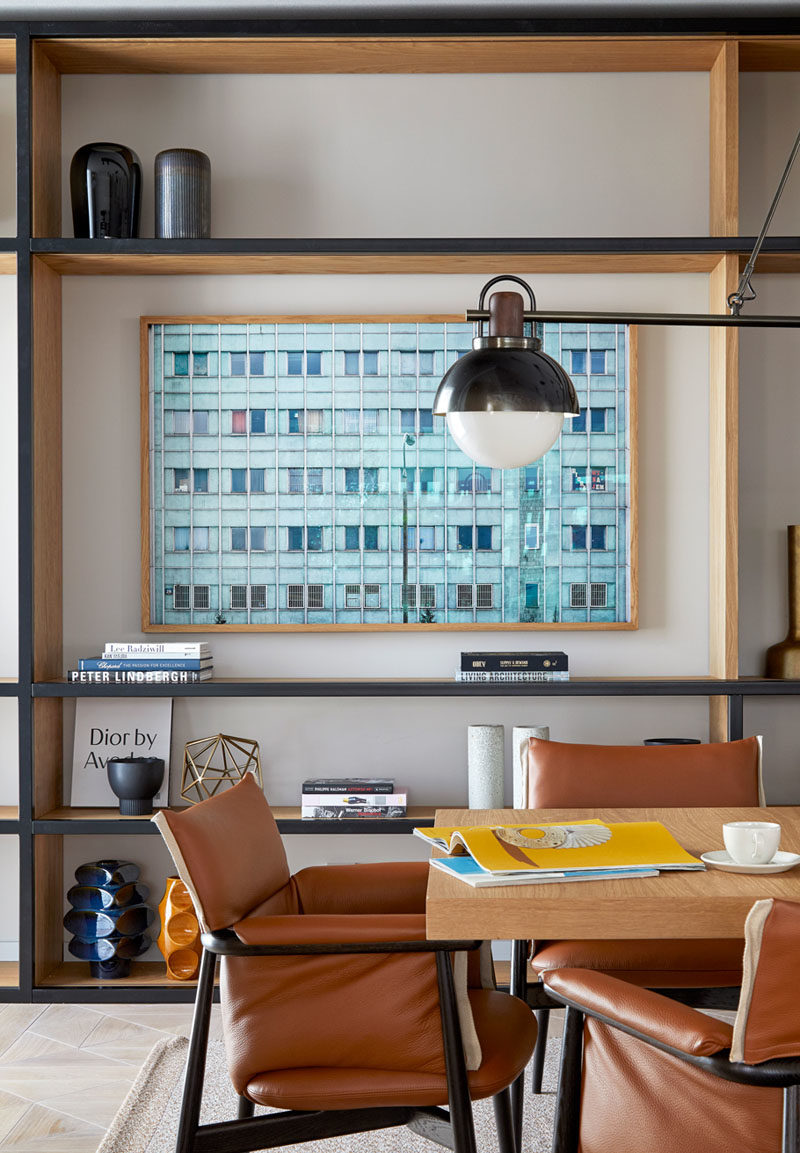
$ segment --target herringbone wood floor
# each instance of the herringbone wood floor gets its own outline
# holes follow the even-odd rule
[[[188,1005],[117,1005],[100,1009],[79,1005],[6,1005],[0,1006],[0,1153],[94,1153],[144,1060],[159,1037],[169,1034],[189,1034],[192,1007]],[[211,1036],[219,1036],[218,1011],[216,1007]]]

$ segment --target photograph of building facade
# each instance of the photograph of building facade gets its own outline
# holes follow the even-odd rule
[[[459,450],[431,406],[440,378],[455,359],[471,348],[472,326],[460,321],[398,319],[390,322],[353,319],[235,323],[149,323],[149,422],[150,616],[152,625],[315,625],[319,624],[610,623],[630,620],[630,456],[628,339],[624,326],[546,325],[544,350],[560,361],[575,380],[581,416],[567,419],[560,439],[542,460],[526,468],[505,471],[477,466]]]

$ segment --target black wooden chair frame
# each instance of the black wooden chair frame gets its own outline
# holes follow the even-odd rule
[[[455,994],[451,952],[476,950],[480,941],[409,941],[347,944],[245,945],[231,929],[202,934],[203,949],[192,1026],[176,1153],[240,1153],[402,1125],[458,1153],[477,1153],[469,1088]],[[380,954],[430,952],[435,954],[449,1107],[377,1107],[341,1110],[285,1110],[256,1118],[252,1101],[240,1095],[236,1120],[204,1125],[199,1124],[217,956],[259,957],[334,954]],[[509,1088],[492,1097],[501,1153],[518,1153],[512,1116]]]
[[[579,1153],[584,1018],[589,1016],[721,1079],[743,1084],[783,1089],[783,1110],[782,1153],[800,1153],[800,1058],[778,1059],[756,1064],[730,1061],[727,1048],[707,1057],[689,1054],[562,995],[551,993],[554,1001],[567,1008],[562,1045],[552,1153]]]

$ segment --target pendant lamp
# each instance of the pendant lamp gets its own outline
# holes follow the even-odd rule
[[[580,410],[572,381],[559,363],[541,351],[541,341],[530,326],[530,335],[525,335],[524,298],[517,292],[493,292],[488,301],[488,333],[475,336],[472,350],[456,361],[442,379],[434,399],[433,414],[446,415],[449,431],[464,453],[481,465],[507,469],[520,467],[542,457],[559,437],[566,413],[577,415]],[[499,281],[516,281],[528,292],[531,312],[537,309],[531,286],[517,276],[498,276],[484,284],[477,308],[483,313],[488,290]]]

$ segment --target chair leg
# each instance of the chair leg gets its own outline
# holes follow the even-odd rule
[[[507,1088],[494,1096],[493,1100],[496,1128],[500,1153],[520,1153],[518,1148],[514,1129],[510,1090]]]
[[[577,1153],[579,1140],[584,1017],[578,1009],[567,1007],[563,1034],[552,1148],[552,1153]]]
[[[192,1153],[196,1131],[198,1127],[203,1085],[217,956],[205,949],[202,954],[195,1004],[178,1133],[175,1153]]]
[[[783,1088],[783,1120],[782,1153],[800,1153],[800,1085],[793,1085]]]
[[[540,1094],[542,1090],[542,1083],[549,1025],[550,1009],[544,1008],[535,1011],[538,1028],[537,1038],[533,1056],[531,1075],[531,1091],[535,1094]]]
[[[512,944],[512,950],[509,992],[524,1001],[526,997],[527,979],[527,962],[530,943],[526,940],[515,940]],[[515,1140],[517,1149],[521,1149],[522,1136],[524,1076],[522,1073],[510,1087],[511,1097],[511,1105],[514,1128]]]
[[[452,1129],[454,1153],[477,1153],[471,1102],[463,1048],[463,1044],[456,1002],[451,958],[447,952],[435,953],[444,1050],[450,1117]]]
[[[253,1101],[241,1094],[238,1099],[238,1106],[237,1119],[244,1120],[253,1116],[255,1106]]]

